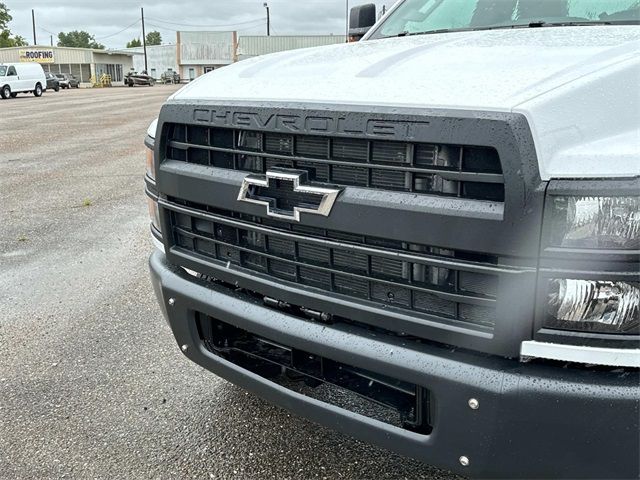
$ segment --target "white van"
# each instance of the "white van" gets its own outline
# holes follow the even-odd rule
[[[15,98],[18,93],[32,93],[37,97],[41,96],[46,87],[46,78],[42,66],[36,63],[14,63],[12,64],[0,64],[0,95],[2,99]]]

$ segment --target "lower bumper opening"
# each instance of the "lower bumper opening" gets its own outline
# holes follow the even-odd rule
[[[256,335],[201,313],[196,314],[199,336],[205,347],[212,353],[241,367],[289,389],[340,408],[401,428],[425,435],[432,431],[432,404],[428,390],[418,385],[406,382],[367,370],[351,366],[295,348],[290,347]]]

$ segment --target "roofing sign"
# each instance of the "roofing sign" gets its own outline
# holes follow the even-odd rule
[[[54,63],[54,53],[53,49],[30,49],[28,50],[19,50],[20,63],[21,62],[52,63]]]

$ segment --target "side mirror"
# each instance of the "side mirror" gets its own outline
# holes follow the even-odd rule
[[[377,13],[375,4],[366,4],[359,6],[353,7],[350,12],[349,27],[349,41],[357,41],[361,39],[376,22],[376,17]]]

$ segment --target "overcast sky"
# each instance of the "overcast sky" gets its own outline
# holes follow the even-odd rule
[[[264,0],[161,0],[142,2],[138,0],[2,0],[8,7],[13,18],[10,27],[13,33],[21,35],[32,44],[31,9],[35,9],[38,44],[49,45],[52,34],[55,45],[59,31],[85,30],[94,35],[97,41],[111,48],[123,47],[127,41],[140,36],[140,6],[145,7],[146,31],[158,30],[162,33],[163,43],[175,43],[176,30],[236,30],[241,35],[262,35],[266,33],[266,11],[263,6]],[[303,34],[345,34],[345,20],[346,0],[268,0],[271,13],[272,35]],[[375,0],[378,7],[393,5],[396,0]],[[349,0],[349,7],[369,2],[371,0]]]

